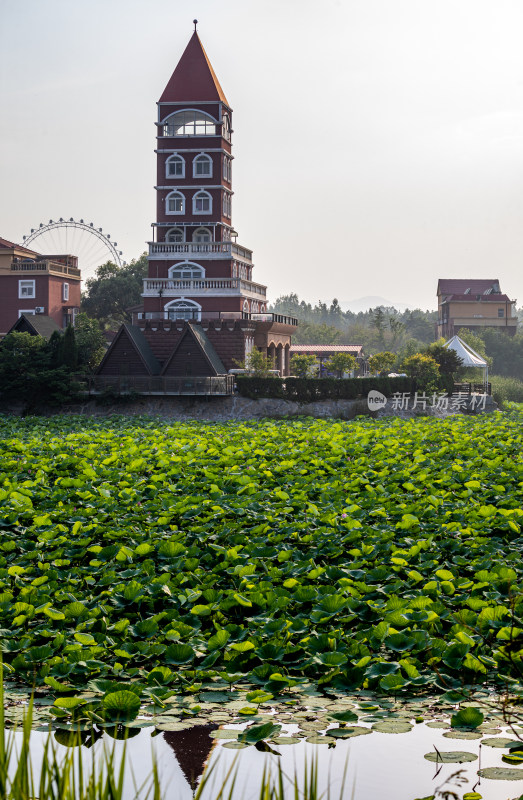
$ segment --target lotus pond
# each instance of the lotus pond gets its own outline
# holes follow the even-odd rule
[[[334,743],[374,713],[363,704],[378,702],[378,718],[369,724],[421,725],[458,712],[460,703],[487,702],[484,721],[468,728],[471,734],[510,698],[511,712],[502,721],[520,722],[516,711],[521,691],[523,625],[521,501],[523,491],[522,412],[514,407],[509,413],[444,419],[324,421],[306,419],[222,424],[171,424],[152,418],[0,418],[0,629],[7,688],[6,715],[11,725],[22,719],[29,689],[36,688],[34,724],[62,735],[98,729],[177,731],[249,720],[250,730],[268,725],[259,742],[320,737],[329,724]],[[300,726],[288,738],[273,726],[286,723]]]

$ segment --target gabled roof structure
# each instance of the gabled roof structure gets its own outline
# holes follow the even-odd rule
[[[61,329],[53,318],[46,315],[40,314],[30,315],[22,314],[8,332],[8,334],[12,332],[26,332],[32,335],[38,335],[48,340],[55,331],[60,331]]]
[[[144,367],[146,373],[150,375],[159,375],[161,371],[161,366],[151,349],[149,344],[142,331],[139,327],[128,324],[123,324],[118,331],[98,368],[98,372],[102,371],[107,362],[113,361],[113,354],[118,353],[118,348],[122,338],[126,338],[128,342],[135,351]]]
[[[228,102],[196,31],[195,30],[160,98],[160,103],[186,103],[189,99],[193,101],[222,101],[228,106]]]
[[[167,374],[171,369],[180,350],[186,341],[187,337],[191,337],[194,343],[202,355],[209,368],[210,372],[214,375],[223,375],[228,373],[221,360],[212,344],[200,326],[196,325],[188,324],[184,334],[178,342],[169,358],[166,362],[161,374]]]
[[[437,295],[469,295],[471,300],[475,299],[475,295],[500,294],[500,285],[498,279],[438,279]]]

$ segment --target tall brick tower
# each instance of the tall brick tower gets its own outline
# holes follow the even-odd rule
[[[236,234],[232,225],[232,110],[195,30],[158,103],[156,213],[154,242],[150,242],[149,273],[144,286],[144,310],[146,319],[161,311],[168,318],[200,321],[203,316],[207,317],[228,312],[258,313],[266,311],[266,287],[252,281],[252,252],[236,243]]]
[[[143,309],[134,314],[133,325],[122,326],[98,370],[98,387],[127,386],[143,393],[198,393],[196,377],[216,378],[235,368],[256,346],[266,354],[281,375],[288,375],[291,338],[297,324],[295,319],[267,312],[266,286],[252,282],[252,252],[236,242],[237,235],[232,226],[232,156],[231,151],[232,111],[198,36],[195,30],[158,103],[157,140],[157,209],[153,240],[149,244],[148,276],[144,280]],[[223,382],[230,394],[234,384],[228,380]]]

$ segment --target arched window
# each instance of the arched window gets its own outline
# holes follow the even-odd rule
[[[201,279],[205,277],[205,269],[199,265],[192,262],[185,262],[172,265],[169,269],[169,278],[175,280],[184,280]]]
[[[183,178],[185,177],[185,159],[181,155],[175,154],[169,157],[166,162],[166,178],[172,177]]]
[[[223,194],[223,203],[222,205],[223,215],[228,218],[231,218],[231,196],[226,190]]]
[[[231,141],[231,129],[230,118],[228,114],[224,112],[222,120],[222,135],[227,141]]]
[[[216,135],[216,120],[208,114],[199,110],[191,109],[177,112],[168,116],[163,122],[163,136],[189,136],[212,135]]]
[[[202,243],[212,242],[212,235],[209,229],[204,227],[200,227],[194,231],[193,236],[193,242]]]
[[[243,313],[247,315],[249,314],[249,304],[247,300],[245,300],[243,304]]]
[[[210,156],[205,154],[200,154],[194,158],[193,163],[193,177],[212,177],[212,160]]]
[[[184,299],[174,301],[166,305],[164,309],[167,314],[167,319],[192,320],[201,320],[201,306],[193,301]]]
[[[185,214],[185,196],[181,192],[177,191],[173,191],[167,195],[166,200],[166,214]]]
[[[212,213],[212,197],[207,191],[202,190],[193,195],[193,214]]]
[[[183,243],[184,239],[184,231],[180,228],[170,228],[166,235],[165,241],[171,243]]]

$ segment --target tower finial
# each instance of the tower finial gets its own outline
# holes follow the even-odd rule
[[[197,32],[197,26],[198,20],[196,19],[193,20],[194,28],[194,32]]]

